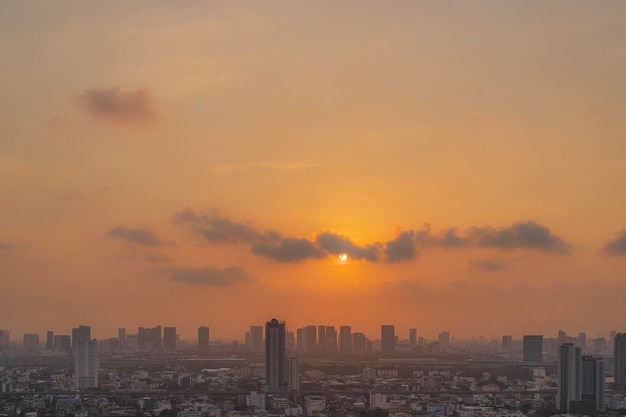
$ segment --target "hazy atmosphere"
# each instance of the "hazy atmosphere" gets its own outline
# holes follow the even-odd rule
[[[500,2],[380,1],[241,2],[101,1],[57,1],[2,1],[0,8],[0,325],[17,340],[25,332],[66,331],[79,324],[91,325],[95,337],[115,336],[118,327],[175,325],[183,339],[194,339],[199,325],[211,326],[211,339],[240,340],[248,327],[278,316],[291,330],[309,324],[352,325],[352,329],[379,338],[381,324],[395,324],[397,335],[415,327],[426,338],[448,329],[455,337],[537,334],[556,335],[557,328],[594,337],[624,325],[619,309],[626,292],[626,1],[549,1]]]

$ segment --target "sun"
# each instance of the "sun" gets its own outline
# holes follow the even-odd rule
[[[341,262],[342,260],[342,262],[347,260],[348,256],[346,253],[340,253],[338,257]]]

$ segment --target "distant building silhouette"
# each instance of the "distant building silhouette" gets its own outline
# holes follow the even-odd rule
[[[543,335],[523,335],[523,360],[526,362],[541,362],[543,358]]]
[[[381,325],[381,348],[382,352],[393,352],[395,349],[395,329],[394,325]]]
[[[263,351],[263,327],[261,326],[251,325],[249,332],[249,349],[252,351],[259,352]]]
[[[557,407],[563,413],[569,413],[573,402],[582,400],[582,353],[580,347],[577,347],[572,344],[567,343],[560,346],[557,364],[558,382]]]
[[[438,336],[438,345],[440,350],[445,350],[449,348],[450,344],[450,333],[446,331],[442,331]]]
[[[99,365],[97,347],[97,343],[96,339],[91,341],[78,341],[75,351],[75,367],[74,371],[75,375],[75,381],[77,388],[81,389],[88,388],[98,388],[98,373]]]
[[[9,330],[0,330],[0,353],[9,351],[9,334],[10,336]]]
[[[351,326],[340,326],[339,340],[339,344],[340,352],[345,353],[349,353],[353,351],[352,342],[352,337]]]
[[[337,350],[337,334],[336,330],[334,326],[326,326],[326,334],[325,338],[326,344],[326,351],[331,352],[336,352]]]
[[[126,329],[124,328],[119,328],[118,331],[119,348],[124,349],[126,346]]]
[[[55,335],[54,338],[54,342],[55,350],[64,352],[69,353],[71,352],[71,336],[69,335]]]
[[[39,335],[37,334],[24,334],[23,337],[23,346],[25,351],[31,352],[38,351],[39,349],[39,342],[40,344]]]
[[[87,341],[91,341],[91,330],[90,326],[79,325],[79,327],[72,329],[72,349],[75,350],[79,342]]]
[[[198,329],[198,350],[201,351],[208,351],[209,349],[209,327],[204,326],[200,326]]]
[[[502,352],[507,353],[511,353],[512,349],[512,336],[508,335],[504,335],[503,337],[502,335],[502,342],[501,344]]]
[[[311,353],[315,351],[317,346],[317,338],[316,336],[317,332],[317,327],[313,325],[309,325],[303,328],[303,344],[305,353]]]
[[[410,328],[409,331],[409,343],[410,347],[412,347],[416,346],[417,342],[417,329],[415,328]]]
[[[50,331],[52,330],[46,332],[46,347],[45,345],[46,350],[53,350],[54,348],[54,331]]]
[[[176,350],[177,334],[175,327],[163,327],[163,346],[165,350],[174,351]]]
[[[626,333],[616,333],[614,337],[614,391],[621,392],[626,392]]]
[[[265,340],[266,344],[265,351],[266,361],[265,365],[266,369],[266,390],[270,391],[274,391],[287,388],[286,350],[285,343],[285,322],[280,322],[274,318],[266,323],[265,329],[266,333]]]

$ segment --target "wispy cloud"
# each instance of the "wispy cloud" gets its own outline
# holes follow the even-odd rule
[[[106,122],[127,124],[130,123],[144,123],[153,121],[157,119],[157,114],[151,94],[149,90],[142,88],[132,91],[123,91],[116,87],[107,87],[103,88],[98,88],[88,89],[76,96],[74,101],[81,108],[93,116]]]
[[[144,229],[135,229],[122,226],[110,229],[107,236],[114,238],[123,239],[130,243],[145,246],[169,246],[173,245],[173,242],[160,238],[152,231]]]
[[[230,267],[222,269],[211,267],[203,268],[184,268],[174,269],[171,273],[170,280],[176,282],[188,283],[192,284],[212,286],[233,286],[239,284],[250,282],[251,280],[246,271],[237,267]]]
[[[470,269],[475,269],[480,270],[484,272],[495,272],[504,270],[510,268],[506,260],[502,258],[498,257],[492,257],[485,259],[477,258],[468,260],[468,265]]]
[[[601,252],[608,255],[615,256],[626,256],[626,229],[616,232],[616,235],[613,239],[609,241],[602,247]]]

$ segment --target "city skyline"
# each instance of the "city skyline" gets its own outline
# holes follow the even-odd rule
[[[197,2],[183,5],[162,1],[76,3],[72,0],[60,0],[35,6],[28,2],[0,2],[0,43],[3,48],[0,93],[0,328],[17,335],[57,330],[64,335],[80,321],[93,327],[96,337],[113,337],[119,327],[176,326],[183,339],[194,340],[199,325],[211,327],[211,338],[240,341],[252,318],[282,317],[293,329],[310,325],[351,325],[351,333],[379,334],[381,324],[393,324],[403,339],[410,327],[431,338],[446,330],[454,337],[552,334],[556,328],[593,337],[621,328],[623,319],[614,311],[626,294],[626,127],[624,123],[626,56],[624,52],[626,3],[612,0],[598,5],[579,0],[547,2],[365,2]]]

